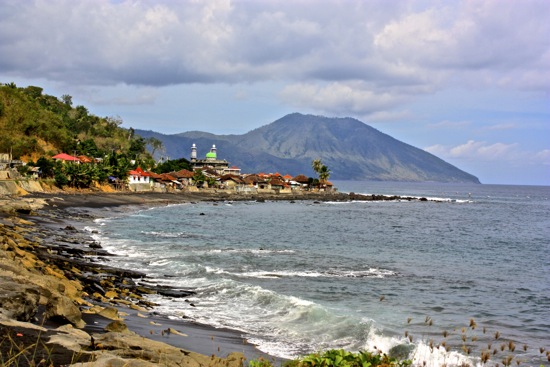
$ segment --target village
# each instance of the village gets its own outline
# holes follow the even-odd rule
[[[292,176],[288,174],[282,175],[278,172],[272,173],[256,173],[242,174],[239,168],[231,165],[227,160],[218,159],[216,146],[214,145],[202,160],[197,157],[197,148],[194,143],[191,148],[190,161],[194,171],[184,169],[179,171],[160,174],[145,171],[139,167],[130,171],[127,183],[127,189],[131,191],[164,191],[177,190],[196,191],[211,188],[239,193],[256,193],[293,194],[299,191],[324,191],[329,192],[334,190],[332,183],[326,180],[318,181],[314,183],[312,179],[302,174]]]
[[[197,147],[193,143],[189,160],[192,170],[185,169],[166,173],[157,173],[143,169],[139,166],[128,171],[126,179],[110,176],[108,182],[112,189],[116,191],[141,192],[192,192],[211,191],[244,194],[297,194],[303,192],[335,192],[336,190],[326,176],[321,175],[319,179],[300,174],[293,176],[289,174],[282,175],[278,172],[272,173],[242,173],[240,168],[231,165],[227,160],[218,158],[217,147],[213,145],[204,158],[197,158]],[[67,165],[73,164],[82,165],[97,163],[95,159],[82,155],[78,156],[64,153],[60,153],[50,157],[55,161]],[[1,179],[6,180],[19,178],[14,166],[19,165],[23,162],[10,160],[5,154],[0,163]],[[40,171],[36,167],[31,170],[31,177],[37,180],[40,176]]]

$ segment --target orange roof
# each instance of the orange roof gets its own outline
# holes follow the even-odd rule
[[[81,155],[77,157],[79,158],[79,160],[84,163],[91,163],[92,161],[92,159],[86,156],[82,155]]]
[[[302,174],[299,175],[294,177],[293,180],[298,182],[301,183],[308,183],[309,179],[309,178]]]
[[[56,159],[67,161],[80,161],[80,159],[76,157],[69,155],[65,153],[60,153],[56,155],[51,158]]]
[[[143,171],[141,167],[138,167],[134,170],[130,170],[129,173],[131,175],[142,176],[146,177],[150,177],[151,175],[150,173]]]

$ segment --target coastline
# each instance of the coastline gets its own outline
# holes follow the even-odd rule
[[[274,361],[278,359],[261,352],[247,342],[240,332],[201,324],[184,319],[173,319],[157,314],[153,304],[146,300],[146,294],[159,292],[158,286],[147,283],[147,274],[125,269],[116,269],[99,263],[105,263],[112,254],[107,253],[82,229],[92,220],[139,208],[218,199],[209,195],[183,195],[160,193],[134,194],[64,194],[41,194],[24,197],[0,198],[9,203],[0,210],[0,235],[3,245],[0,251],[0,288],[6,296],[0,298],[0,330],[5,336],[1,342],[3,358],[12,346],[5,338],[19,343],[51,345],[56,352],[51,355],[55,364],[96,360],[89,366],[101,366],[106,353],[111,358],[121,358],[125,360],[144,359],[155,365],[166,365],[151,356],[143,358],[127,350],[162,349],[167,354],[174,354],[176,359],[184,357],[193,364],[226,365],[240,366],[246,360],[262,358]],[[185,302],[186,293],[177,289],[159,289],[168,297]],[[70,303],[67,310],[58,309],[56,315],[51,312],[53,301],[61,298]],[[81,337],[77,343],[68,343],[66,339],[75,339],[75,334]],[[29,293],[38,296],[30,300],[21,293]],[[43,355],[49,354],[49,347],[41,348]],[[112,345],[123,345],[122,349],[117,351]],[[53,288],[61,292],[50,292],[48,288]],[[57,279],[43,281],[50,276]],[[19,284],[26,285],[19,290]]]
[[[137,353],[127,353],[133,348],[143,351],[144,340],[169,346],[176,349],[174,358],[181,358],[178,352],[197,360],[223,357],[219,363],[240,365],[245,360],[261,358],[276,361],[282,360],[265,354],[246,342],[246,336],[235,330],[220,329],[183,319],[173,320],[155,313],[153,304],[146,300],[148,293],[158,293],[185,301],[185,293],[193,290],[165,289],[147,283],[147,275],[138,271],[112,268],[96,261],[100,258],[103,264],[113,255],[106,252],[83,229],[91,220],[115,215],[135,209],[205,201],[235,201],[239,200],[272,201],[278,200],[295,201],[410,200],[426,200],[393,196],[362,195],[338,193],[306,193],[298,195],[241,195],[211,192],[203,193],[99,193],[93,192],[75,193],[36,193],[23,197],[2,197],[1,227],[5,239],[1,259],[11,261],[10,270],[23,264],[25,283],[40,287],[32,290],[40,296],[26,304],[26,313],[10,318],[27,323],[24,335],[35,326],[45,326],[47,338],[42,341],[51,343],[60,338],[60,334],[67,333],[67,323],[74,326],[74,332],[82,332],[80,342],[67,348],[64,342],[59,343],[69,355],[81,354],[97,360],[97,343],[103,347],[110,342],[109,352],[119,358],[136,357]],[[42,283],[36,281],[36,277],[54,277],[62,283],[53,285],[58,292],[45,291]],[[11,322],[4,317],[7,302],[0,300],[0,327],[10,328]],[[123,345],[129,343],[121,351],[113,352],[113,345]],[[62,310],[55,302],[64,304],[69,308]],[[133,347],[128,338],[140,346]],[[155,359],[147,357],[150,362],[159,363]],[[0,270],[6,270],[7,266],[0,266]],[[0,276],[10,276],[4,271]],[[160,348],[156,344],[150,348]]]

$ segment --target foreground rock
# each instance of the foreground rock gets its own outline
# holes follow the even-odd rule
[[[93,262],[93,257],[102,252],[98,245],[91,246],[90,239],[80,238],[73,228],[47,229],[32,222],[9,214],[19,214],[18,204],[9,199],[10,206],[0,218],[0,336],[0,351],[3,361],[9,360],[18,365],[37,365],[41,361],[51,365],[106,366],[242,366],[245,356],[241,353],[233,353],[224,358],[206,356],[142,337],[128,330],[116,306],[123,306],[129,309],[145,312],[154,306],[142,298],[144,294],[162,293],[175,297],[185,297],[193,293],[189,290],[173,289],[135,281],[146,277],[143,273],[106,267]],[[107,329],[112,331],[88,333],[81,329],[87,324],[82,320],[83,312],[95,314],[99,317],[114,320]],[[35,206],[30,211],[40,210],[40,206]]]

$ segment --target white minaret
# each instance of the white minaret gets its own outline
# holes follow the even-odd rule
[[[212,152],[216,154],[217,153],[215,144],[213,144],[211,149],[211,153]]]
[[[191,162],[195,162],[197,158],[197,150],[196,145],[197,144],[193,143],[191,149]]]

